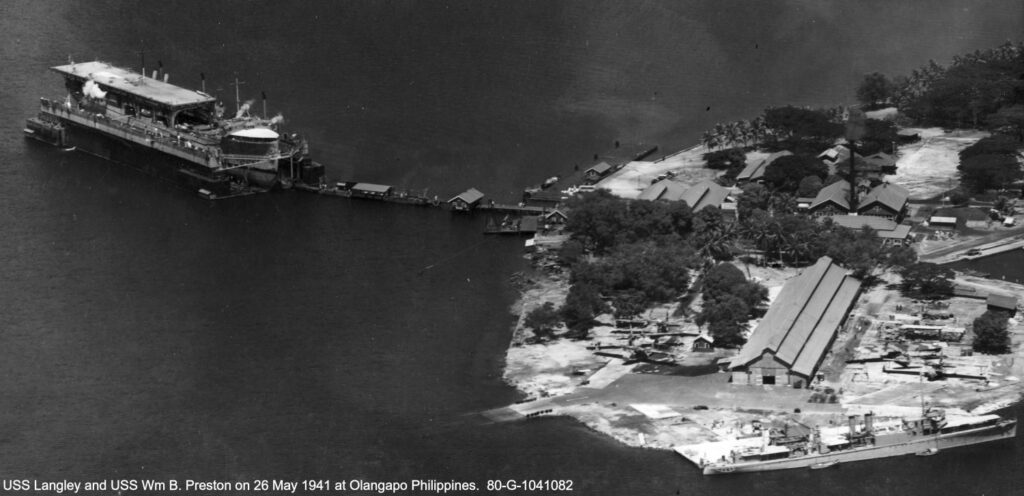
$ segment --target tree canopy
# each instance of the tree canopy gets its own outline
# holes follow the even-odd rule
[[[958,166],[962,182],[973,191],[981,191],[988,189],[1000,188],[1019,180],[1024,179],[1024,170],[1021,166],[1020,159],[1019,144],[1012,137],[1001,135],[995,135],[980,140],[959,152],[960,162]]]
[[[796,192],[803,179],[809,176],[816,176],[820,181],[828,176],[828,167],[814,156],[796,154],[779,157],[766,167],[763,181],[778,190],[789,192]]]
[[[952,280],[954,275],[951,269],[928,262],[917,262],[901,269],[902,282],[900,286],[902,291],[908,296],[929,299],[945,299],[951,296],[953,287]]]
[[[1008,331],[1008,312],[988,310],[973,322],[973,331],[975,335],[973,346],[974,350],[982,353],[993,354],[1003,354],[1009,352],[1010,346],[1010,339]]]
[[[888,103],[893,95],[893,91],[892,84],[886,76],[878,72],[874,72],[866,75],[857,89],[856,94],[858,101],[870,109],[874,108],[878,108]]]

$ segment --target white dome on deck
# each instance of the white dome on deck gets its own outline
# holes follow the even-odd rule
[[[267,128],[251,128],[235,131],[230,133],[231,136],[236,136],[244,138],[265,139],[277,139],[280,135],[276,132]]]

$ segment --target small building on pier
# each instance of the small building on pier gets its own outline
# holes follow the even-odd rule
[[[357,183],[351,187],[351,192],[353,197],[358,197],[374,199],[382,199],[387,198],[391,194],[393,187],[388,185],[384,185],[368,183]]]
[[[447,203],[451,206],[452,210],[461,211],[467,211],[471,210],[477,206],[483,198],[484,194],[474,188],[471,188],[450,199]]]
[[[611,172],[613,167],[608,163],[603,161],[588,169],[584,173],[585,180],[591,184],[595,183]]]

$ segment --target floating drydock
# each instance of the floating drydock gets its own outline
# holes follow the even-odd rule
[[[67,95],[54,99],[41,98],[38,116],[27,119],[25,131],[27,136],[61,147],[68,147],[140,169],[148,173],[182,182],[205,192],[204,197],[215,198],[265,191],[280,185],[287,187],[294,183],[319,184],[323,177],[323,167],[310,159],[307,141],[298,135],[282,132],[280,116],[268,119],[251,114],[250,103],[236,103],[236,110],[228,116],[224,103],[203,92],[175,86],[155,71],[152,77],[98,61],[57,66],[51,69],[64,77]]]

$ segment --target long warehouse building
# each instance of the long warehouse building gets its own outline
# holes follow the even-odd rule
[[[840,327],[857,299],[862,283],[828,257],[822,257],[815,264],[787,282],[739,353],[730,364],[733,382],[737,384],[807,386],[814,378],[817,370],[834,340]]]

